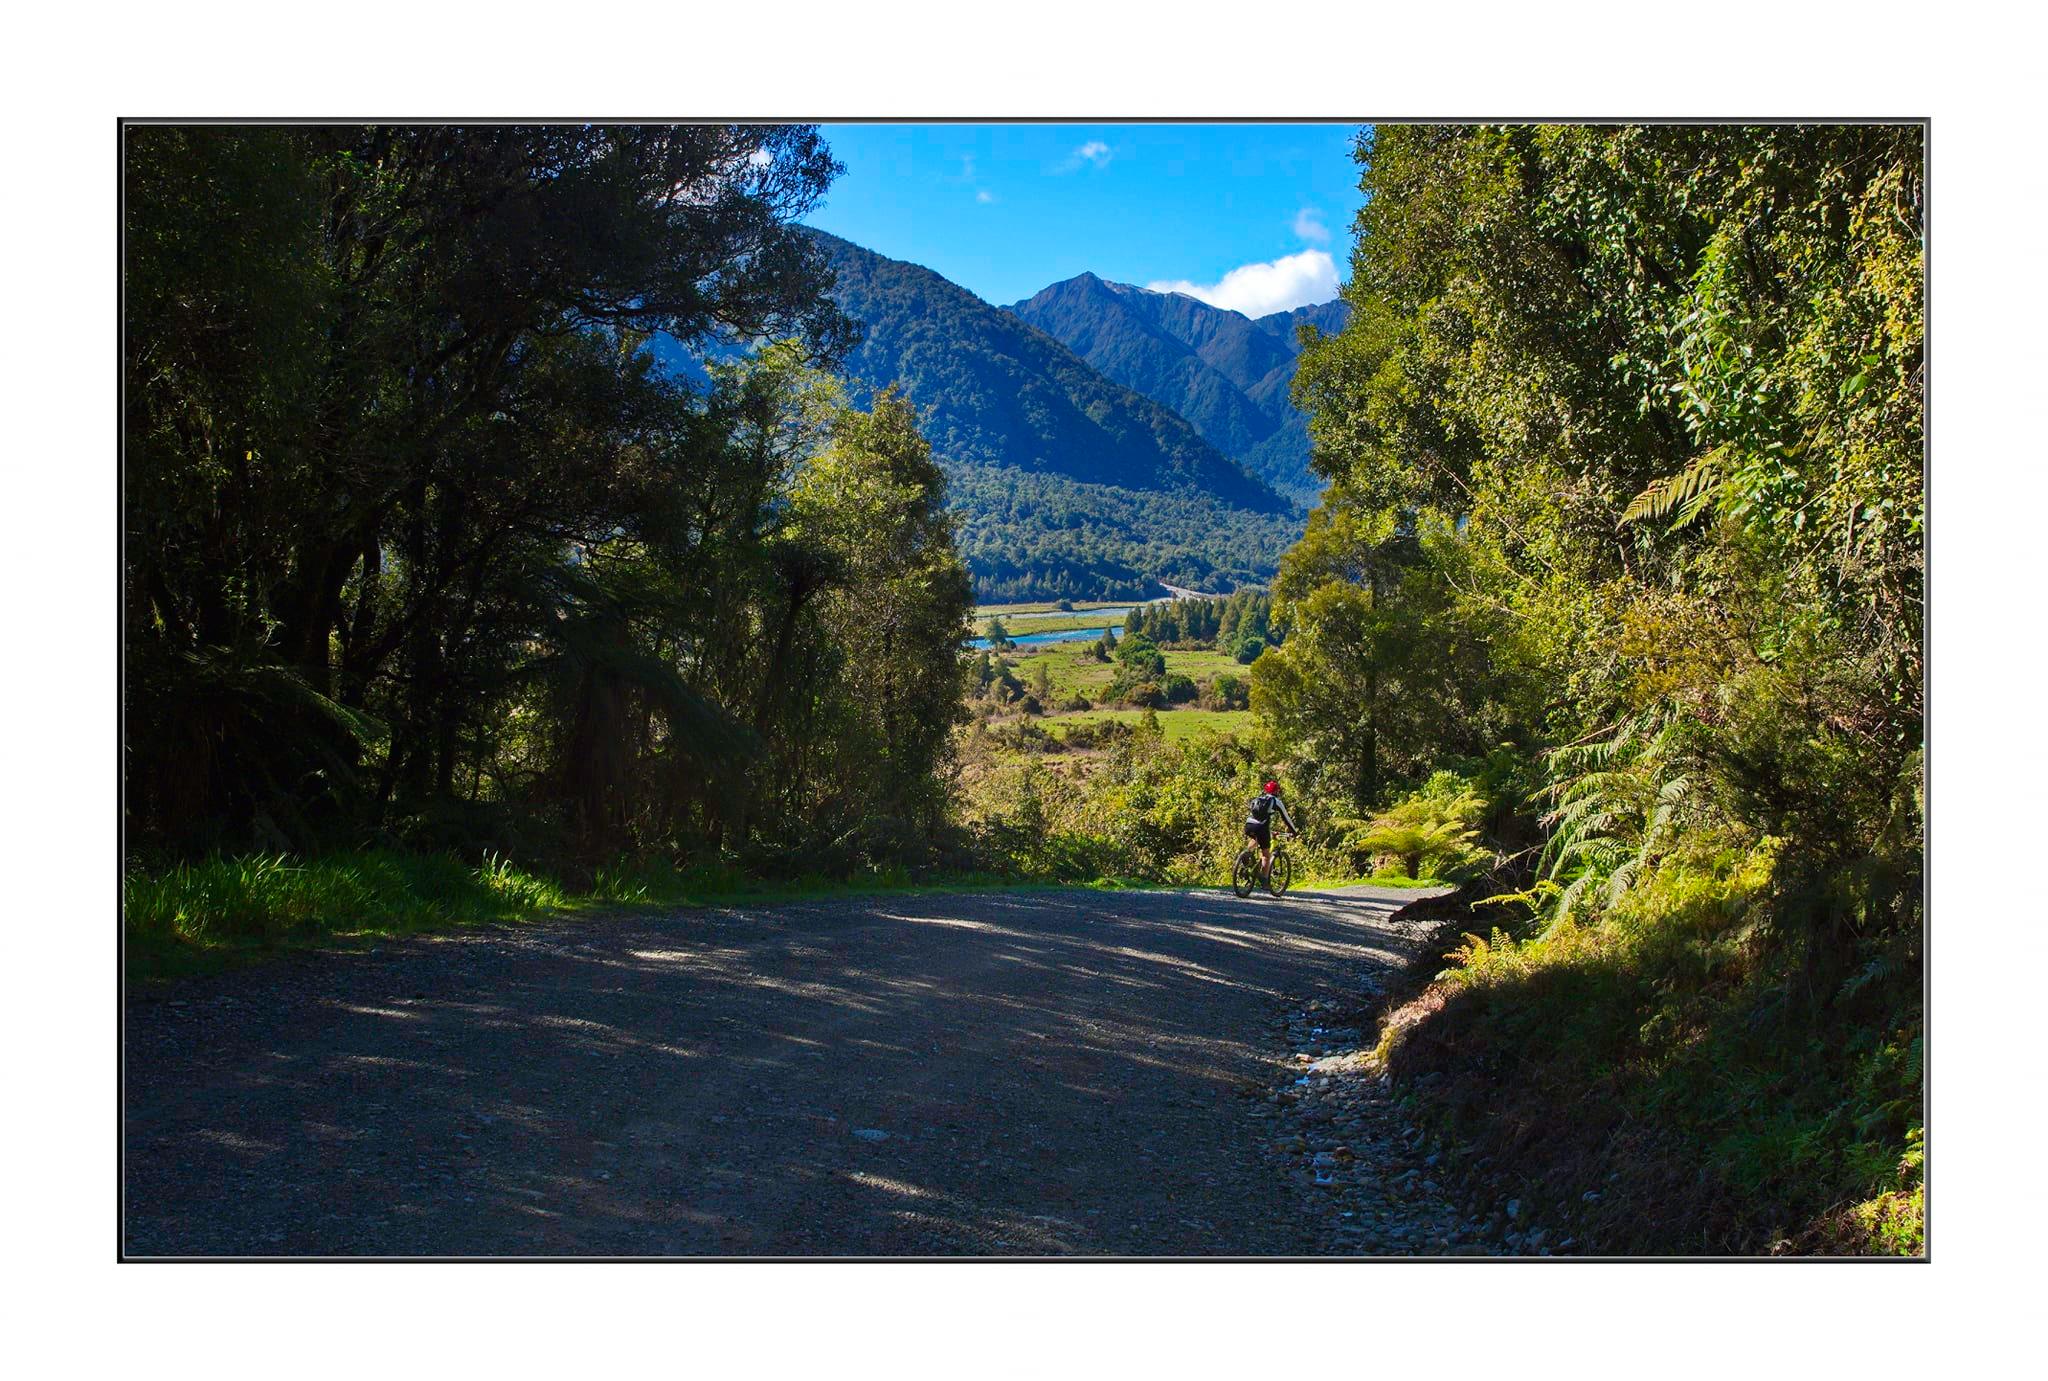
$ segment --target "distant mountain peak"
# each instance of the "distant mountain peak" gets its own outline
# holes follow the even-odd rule
[[[848,373],[876,387],[899,380],[914,403],[934,409],[930,439],[941,458],[973,459],[1145,489],[1193,485],[1228,501],[1262,511],[1285,509],[1287,502],[1209,445],[1190,424],[1154,399],[1104,376],[1059,340],[922,266],[889,258],[835,237],[820,237],[840,277],[834,292],[842,307],[868,327],[867,337],[848,359]],[[1102,282],[1090,275],[1080,291],[1093,292]],[[939,349],[950,336],[962,349]]]
[[[1007,310],[1058,339],[1102,373],[1183,416],[1212,445],[1297,501],[1313,502],[1321,486],[1308,464],[1309,442],[1305,419],[1291,406],[1290,389],[1299,351],[1298,326],[1308,323],[1329,332],[1340,329],[1347,309],[1341,300],[1253,318],[1188,295],[1105,281],[1088,272],[1054,284]]]

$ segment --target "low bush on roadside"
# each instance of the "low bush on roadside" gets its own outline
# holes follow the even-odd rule
[[[1619,899],[1518,940],[1505,930],[1466,934],[1435,984],[1386,1019],[1377,1055],[1404,1088],[1433,1073],[1421,1092],[1428,1113],[1502,1172],[1557,1236],[1575,1234],[1600,1251],[1807,1251],[1912,1255],[1924,1249],[1921,1168],[1922,1035],[1915,942],[1905,935],[1846,982],[1814,988],[1806,955],[1783,923],[1776,885],[1778,842],[1726,832],[1692,838],[1655,864]],[[1479,908],[1505,924],[1514,908]]]
[[[996,762],[962,789],[957,811],[982,840],[989,869],[1045,880],[1085,880],[1092,866],[1099,876],[1187,885],[1222,885],[1245,842],[1243,828],[1248,803],[1269,771],[1248,735],[1224,734],[1167,742],[1155,723],[1136,722],[1065,725],[1065,746],[1107,749],[1103,759],[1084,770],[1061,771],[1037,761],[1015,758]],[[1307,783],[1287,794],[1304,834],[1290,842],[1299,881],[1354,879],[1359,873],[1336,828],[1338,806]]]
[[[1487,810],[1487,803],[1464,778],[1443,770],[1432,775],[1422,788],[1371,819],[1341,818],[1335,823],[1343,833],[1342,847],[1351,853],[1354,867],[1380,875],[1461,882],[1485,870],[1493,855],[1480,844],[1478,826]]]

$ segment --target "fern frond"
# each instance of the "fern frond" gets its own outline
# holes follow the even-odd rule
[[[1623,512],[1620,523],[1624,525],[1649,519],[1661,519],[1678,509],[1679,515],[1668,530],[1677,531],[1693,522],[1704,509],[1718,483],[1726,448],[1720,447],[1697,457],[1680,473],[1654,481],[1633,499]]]
[[[1535,908],[1544,901],[1557,896],[1563,891],[1562,887],[1551,879],[1538,879],[1528,890],[1500,894],[1474,900],[1472,906],[1522,904]]]

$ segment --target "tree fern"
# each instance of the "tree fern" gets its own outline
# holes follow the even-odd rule
[[[1608,906],[1620,900],[1686,821],[1693,804],[1691,777],[1681,770],[1685,743],[1684,721],[1667,707],[1656,706],[1625,719],[1606,737],[1553,750],[1547,757],[1553,783],[1545,790],[1554,804],[1541,821],[1548,834],[1539,865],[1546,888],[1523,896],[1533,905],[1546,906],[1553,926],[1573,916],[1596,895]]]

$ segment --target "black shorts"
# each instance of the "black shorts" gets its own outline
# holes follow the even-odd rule
[[[1260,845],[1262,849],[1270,847],[1271,822],[1256,822],[1248,821],[1244,827],[1245,836]]]

